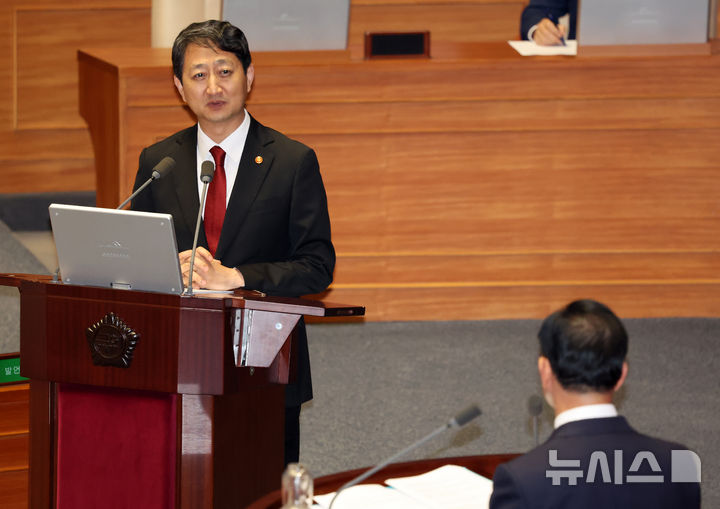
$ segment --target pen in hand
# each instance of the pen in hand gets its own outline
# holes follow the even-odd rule
[[[548,12],[546,17],[557,27],[560,28],[559,22],[558,21],[556,17],[552,13]],[[563,46],[567,46],[564,35],[561,35],[560,40],[560,41]]]

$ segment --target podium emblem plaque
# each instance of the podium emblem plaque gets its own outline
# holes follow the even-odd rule
[[[98,366],[112,366],[124,368],[129,368],[133,357],[133,353],[139,339],[139,334],[127,326],[124,321],[111,312],[86,330],[86,334],[94,364]]]

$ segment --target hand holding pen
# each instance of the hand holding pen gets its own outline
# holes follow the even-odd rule
[[[564,31],[565,31],[565,27],[560,25],[558,20],[554,14],[549,12],[548,13],[548,18],[555,26],[559,32],[560,34],[560,41],[563,46],[566,46],[565,36]]]
[[[546,17],[538,23],[536,29],[532,35],[534,41],[539,45],[566,45],[565,38],[565,26],[559,24],[557,18],[551,13],[547,13]]]

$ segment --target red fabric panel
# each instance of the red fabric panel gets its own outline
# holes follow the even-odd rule
[[[59,386],[57,402],[58,416],[57,509],[123,509],[127,508],[148,509],[173,509],[175,505],[176,479],[176,395],[141,391],[123,390],[64,384]]]

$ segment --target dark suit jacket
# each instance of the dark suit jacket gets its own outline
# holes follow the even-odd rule
[[[577,12],[578,0],[530,0],[530,4],[526,6],[521,15],[521,24],[520,31],[521,39],[527,40],[527,35],[530,28],[538,23],[550,13],[551,13],[558,19],[568,13],[570,14],[570,21],[568,39],[576,39]]]
[[[252,118],[237,177],[230,198],[215,257],[228,267],[236,267],[242,272],[247,289],[259,290],[269,295],[295,297],[324,291],[331,282],[335,261],[335,252],[332,244],[326,195],[315,153],[308,147],[260,124]],[[150,177],[153,167],[165,156],[172,156],[177,164],[170,173],[147,188],[132,202],[132,210],[167,213],[172,214],[179,251],[191,250],[200,202],[197,187],[197,126],[192,126],[144,149],[141,154],[135,184],[135,189]],[[304,323],[300,322],[293,348],[297,347],[297,382],[287,387],[287,404],[296,406],[312,397],[308,354]],[[207,247],[205,232],[201,227],[198,244]]]
[[[546,442],[524,455],[498,467],[493,478],[494,488],[490,503],[490,509],[568,508],[599,509],[613,508],[624,509],[650,508],[657,509],[694,509],[700,507],[700,488],[698,483],[671,483],[671,451],[686,449],[680,445],[643,435],[632,429],[623,417],[615,417],[572,422],[557,428]],[[636,454],[642,451],[650,451],[657,460],[664,479],[664,483],[627,483],[627,475],[635,474],[629,471]],[[604,482],[600,467],[596,470],[593,483],[587,483],[591,454],[595,451],[603,451],[607,459],[611,482]],[[546,477],[546,471],[582,470],[583,475],[575,486],[569,485],[567,478],[561,479],[561,485],[553,486],[551,477]],[[549,461],[549,450],[556,450],[558,460],[580,460],[580,467],[551,467]],[[614,453],[617,449],[622,451],[622,484],[614,484],[616,477]],[[658,475],[650,469],[648,461],[644,461],[636,473],[640,475]]]

